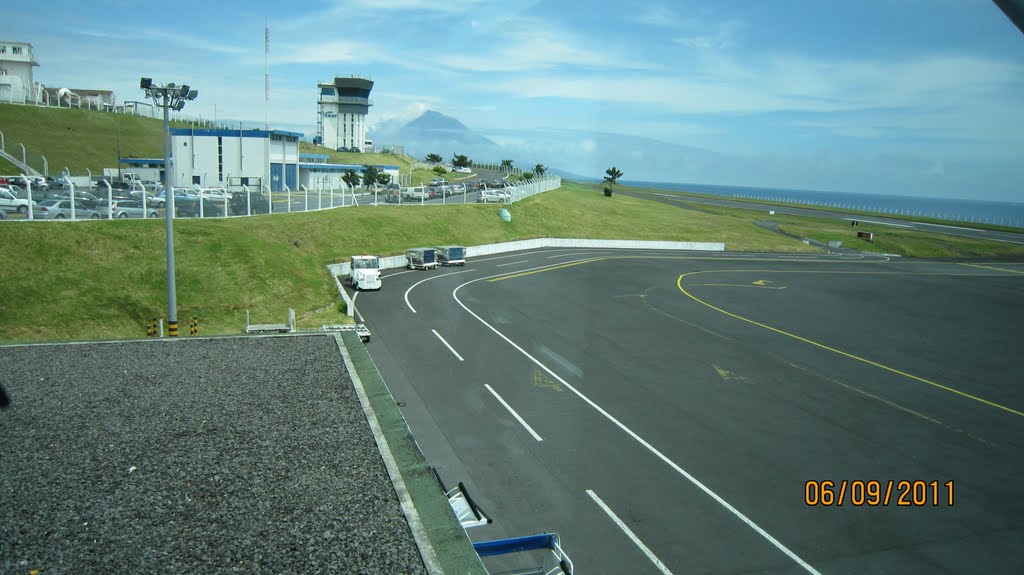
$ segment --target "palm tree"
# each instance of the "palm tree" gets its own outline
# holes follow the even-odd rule
[[[364,187],[372,183],[376,182],[377,177],[380,172],[379,169],[371,165],[363,165],[364,170],[363,175],[362,181],[363,180]]]
[[[454,154],[452,160],[452,165],[457,168],[469,167],[472,163],[470,159],[466,155],[462,154]]]
[[[359,174],[354,170],[349,169],[344,172],[342,179],[348,187],[353,188],[359,185],[361,179]]]
[[[501,166],[502,170],[508,173],[512,170],[513,160],[509,159],[505,159],[501,161]]]
[[[427,154],[425,158],[426,162],[433,164],[438,164],[442,162],[444,158],[440,155],[435,153]]]
[[[534,173],[538,176],[543,176],[546,172],[547,167],[542,164],[537,164],[534,168]]]
[[[604,177],[604,181],[609,186],[604,188],[604,192],[605,196],[610,197],[612,194],[612,188],[618,179],[622,177],[623,173],[614,166],[606,170],[606,177]]]

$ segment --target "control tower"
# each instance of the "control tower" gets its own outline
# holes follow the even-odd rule
[[[366,133],[365,119],[372,102],[369,97],[374,81],[362,77],[352,76],[350,77],[336,77],[331,83],[318,83],[319,91],[317,125],[317,133],[320,144],[331,149],[356,149],[363,152]]]

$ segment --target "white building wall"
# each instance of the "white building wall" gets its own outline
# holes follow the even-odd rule
[[[261,178],[263,183],[269,185],[271,180],[270,162],[297,165],[299,161],[298,142],[269,138],[269,134],[252,131],[208,130],[191,131],[183,134],[172,134],[172,152],[174,164],[174,185],[180,187],[191,187],[195,176],[200,178],[199,185],[206,187],[229,184],[230,177]],[[218,146],[220,146],[220,159],[218,155]]]
[[[0,102],[10,102],[21,103],[34,101],[33,86],[33,67],[38,65],[33,56],[31,44],[22,42],[0,41]]]

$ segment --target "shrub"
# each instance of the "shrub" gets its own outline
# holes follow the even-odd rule
[[[612,195],[612,188],[608,187],[605,187],[604,190],[604,195],[607,197],[611,197]]]

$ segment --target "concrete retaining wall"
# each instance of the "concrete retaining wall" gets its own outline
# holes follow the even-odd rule
[[[610,240],[567,238],[540,238],[534,239],[466,247],[467,258],[515,251],[546,248],[595,248],[618,249],[668,250],[705,251],[724,251],[726,244],[719,242],[689,242],[630,240]],[[381,258],[381,269],[392,269],[406,266],[407,261],[404,255]],[[350,262],[344,262],[327,265],[332,276],[346,276],[350,274]]]

